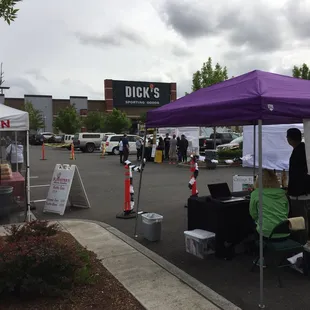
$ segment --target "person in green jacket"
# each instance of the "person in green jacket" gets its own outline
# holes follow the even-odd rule
[[[289,203],[284,190],[280,188],[280,184],[278,180],[277,176],[272,170],[264,169],[263,172],[263,202],[262,206],[263,210],[263,236],[268,239],[273,229],[284,220],[288,219],[289,207]],[[259,234],[259,195],[258,180],[256,180],[255,185],[255,190],[251,193],[250,206],[250,214],[256,224],[256,229]],[[275,234],[272,239],[286,238],[290,235],[287,234]]]

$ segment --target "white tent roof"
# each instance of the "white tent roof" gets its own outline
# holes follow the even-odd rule
[[[0,104],[0,132],[3,131],[25,131],[29,130],[29,117],[27,112],[16,109],[14,109],[3,104]]]

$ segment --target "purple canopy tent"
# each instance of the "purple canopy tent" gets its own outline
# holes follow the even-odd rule
[[[200,90],[185,96],[171,103],[148,112],[146,126],[148,128],[175,127],[200,126],[208,126],[213,127],[217,126],[248,125],[258,125],[259,187],[259,203],[260,243],[260,297],[259,306],[264,309],[263,280],[263,244],[262,223],[263,219],[262,200],[262,124],[282,124],[297,123],[301,122],[305,119],[310,119],[310,81],[306,80],[298,79],[286,76],[256,70],[240,76]],[[137,221],[139,210],[140,193],[142,181],[142,173],[140,173],[140,178],[137,205],[137,214],[135,232],[135,236],[137,229]],[[146,139],[145,135],[144,144]]]

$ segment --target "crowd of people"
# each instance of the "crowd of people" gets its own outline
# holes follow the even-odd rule
[[[163,153],[163,161],[169,161],[169,164],[175,164],[178,162],[187,162],[187,153],[189,144],[187,139],[186,139],[185,135],[181,135],[181,137],[176,137],[175,133],[170,139],[168,132],[165,137],[166,138],[159,137],[159,140],[158,145],[156,149],[162,151]],[[153,140],[149,139],[148,143],[151,148],[152,146]]]

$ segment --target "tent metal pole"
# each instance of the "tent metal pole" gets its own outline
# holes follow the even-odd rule
[[[213,138],[213,142],[214,146],[213,144],[215,151],[216,149],[216,127],[213,127],[213,136],[214,134]]]
[[[262,120],[258,120],[258,139],[259,171],[259,176],[258,174],[259,182],[259,254],[260,260],[259,258],[260,276],[260,293],[259,308],[265,308],[264,302],[264,298],[263,287],[264,289],[263,276],[264,257],[263,248],[263,181],[262,177],[263,172],[262,165]]]
[[[147,130],[145,126],[145,132],[143,140],[143,145],[141,163],[141,167],[139,183],[138,190],[137,201],[136,216],[135,220],[134,237],[136,238],[138,237],[137,233],[138,223],[139,212],[140,202],[140,196],[142,183],[142,179],[144,167],[145,161],[144,163],[145,152],[146,142]]]
[[[30,196],[30,161],[29,137],[29,130],[27,130],[26,137],[26,149],[27,147],[26,156],[26,167],[27,185],[27,198],[26,196],[27,202],[27,221],[30,222],[31,220],[31,215]]]
[[[256,167],[256,126],[254,122],[253,135],[253,179],[255,183]]]
[[[18,167],[18,154],[17,139],[17,133],[15,130],[15,150],[16,162],[15,164],[16,172],[19,172]]]

